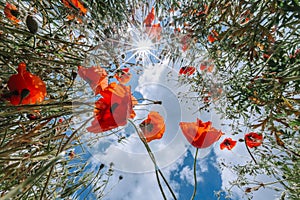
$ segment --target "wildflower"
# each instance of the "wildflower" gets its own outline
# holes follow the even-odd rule
[[[151,39],[153,39],[160,40],[161,36],[161,33],[162,29],[160,25],[160,23],[156,23],[158,24],[154,24],[150,27],[146,27],[146,31]]]
[[[126,126],[128,118],[135,118],[135,113],[133,110],[130,88],[130,86],[125,86],[121,84],[111,83],[109,86],[99,93],[103,96],[95,104],[94,114],[95,116],[91,126],[86,129],[90,132],[97,133],[103,132],[122,126]]]
[[[107,74],[105,70],[99,66],[93,66],[89,68],[78,66],[78,72],[79,76],[83,78],[90,86],[95,93],[95,95],[99,94],[101,90],[102,92],[108,85],[108,81]]]
[[[263,136],[260,134],[258,134],[254,132],[251,132],[245,135],[245,139],[246,145],[250,148],[257,147],[261,145],[262,144]]]
[[[222,151],[225,147],[226,148],[229,150],[233,149],[235,146],[237,142],[238,141],[235,141],[230,138],[228,138],[224,139],[224,141],[220,144],[220,148]]]
[[[182,45],[182,49],[184,52],[189,49],[190,45],[192,41],[192,40],[189,34],[188,35],[184,35],[181,39],[181,41],[180,41]]]
[[[215,42],[214,41],[218,40],[219,33],[218,35],[217,31],[213,30],[210,32],[212,33],[208,35],[208,41],[211,43]]]
[[[143,22],[146,26],[151,26],[151,25],[155,18],[155,12],[153,7],[152,7],[151,11],[146,17]]]
[[[212,65],[211,63],[208,67],[206,64],[201,63],[200,66],[200,70],[202,71],[206,71],[211,73],[213,71],[214,67],[213,63]]]
[[[208,36],[208,40],[211,44],[212,43],[217,39],[211,34],[209,34]]]
[[[180,127],[183,133],[186,138],[194,147],[199,148],[206,148],[210,146],[215,142],[219,140],[219,139],[223,133],[221,131],[217,130],[210,125],[212,124],[210,121],[203,123],[198,117],[196,122],[180,122]]]
[[[46,95],[46,86],[44,82],[37,76],[34,75],[27,71],[26,70],[26,64],[22,62],[18,66],[18,74],[13,75],[9,78],[8,83],[8,87],[11,93],[11,95],[9,95],[8,99],[13,105],[26,104],[34,104],[39,103],[43,101]]]
[[[66,7],[71,8],[75,8],[75,9],[80,11],[80,14],[85,15],[87,13],[87,9],[85,5],[81,1],[77,0],[62,0],[62,2]]]
[[[196,70],[196,68],[192,66],[184,66],[186,67],[181,67],[179,71],[179,74],[182,75],[188,75],[189,76],[193,74]]]
[[[129,68],[123,68],[125,69],[118,70],[114,76],[119,82],[119,83],[124,84],[128,83],[130,80],[132,76],[130,72],[129,74]]]
[[[21,21],[16,17],[18,17],[20,13],[19,12],[15,5],[8,3],[6,3],[6,5],[4,9],[4,13],[6,17],[12,21],[17,24],[18,23]]]
[[[149,142],[153,140],[162,138],[163,135],[165,131],[165,125],[163,117],[157,112],[153,111],[151,111],[148,115],[147,119],[144,120],[140,125],[140,127],[142,131],[143,132],[147,142]]]

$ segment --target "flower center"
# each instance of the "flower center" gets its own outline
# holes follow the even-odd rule
[[[110,108],[110,112],[113,113],[118,106],[120,104],[117,103],[116,103],[112,104],[112,106]]]
[[[152,132],[153,128],[154,128],[153,124],[149,123],[145,124],[141,124],[140,127],[143,131],[149,133],[147,132]]]

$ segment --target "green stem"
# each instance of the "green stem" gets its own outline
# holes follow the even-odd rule
[[[246,139],[245,141],[245,145],[248,152],[256,165],[257,163],[257,162],[253,155],[252,154],[249,148],[246,143]]]
[[[194,175],[194,190],[192,195],[191,200],[195,200],[194,199],[196,195],[197,189],[197,178],[196,169],[197,157],[199,148],[196,148],[196,151],[194,161],[193,167]]]
[[[299,81],[300,79],[300,77],[298,76],[294,76],[292,77],[287,77],[283,79],[282,80],[283,83],[286,83],[290,81]]]
[[[177,200],[176,196],[169,184],[168,182],[159,168],[156,162],[154,155],[151,150],[148,144],[144,135],[140,129],[136,126],[132,120],[128,119],[128,120],[133,126],[138,134],[138,135],[140,139],[143,143],[153,163],[154,164],[156,173],[158,172],[160,174],[168,188],[170,192],[171,193],[174,200]],[[161,192],[163,197],[165,198],[165,195],[158,176],[157,174],[157,179],[160,189]]]
[[[160,191],[161,191],[163,192],[161,192],[164,199],[164,200],[168,200],[167,199],[163,191],[162,185],[161,186],[160,180],[158,175],[158,171],[156,168],[155,172],[157,181],[158,181],[158,186],[159,184]]]
[[[56,164],[56,162],[63,156],[58,156],[52,159],[51,159],[49,163],[40,169],[32,176],[26,179],[25,181],[18,185],[9,192],[4,196],[0,198],[0,200],[8,199],[12,199],[13,197],[17,197],[15,196],[23,191],[22,190],[32,184],[35,180],[36,179],[41,176],[48,171],[49,168]]]

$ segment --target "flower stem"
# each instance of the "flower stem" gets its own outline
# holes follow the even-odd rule
[[[257,162],[253,155],[252,154],[249,148],[246,143],[246,142],[245,140],[245,145],[247,150],[255,164],[257,164]]]
[[[158,181],[158,186],[159,184],[160,191],[161,191],[163,192],[161,192],[164,199],[164,200],[168,200],[167,199],[163,191],[163,190],[160,180],[158,175],[158,171],[156,168],[155,172],[157,181]]]
[[[196,169],[197,157],[199,148],[196,148],[196,151],[194,161],[193,167],[194,175],[194,190],[192,195],[191,200],[195,200],[194,199],[196,195],[197,189],[197,178]]]
[[[160,174],[169,190],[172,195],[173,199],[176,200],[178,200],[177,199],[173,191],[168,182],[164,176],[162,172],[158,166],[156,162],[156,160],[153,153],[152,152],[141,130],[136,126],[132,120],[128,119],[128,120],[134,127],[136,131],[137,132],[140,139],[143,143],[153,163],[155,167],[156,176],[158,184],[163,197],[166,198],[158,176],[157,172]]]

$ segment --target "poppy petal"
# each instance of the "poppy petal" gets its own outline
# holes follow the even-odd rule
[[[246,145],[250,148],[257,147],[261,145],[263,140],[263,136],[260,134],[258,134],[254,132],[251,132],[245,135],[245,139]]]
[[[162,138],[163,135],[165,131],[165,125],[163,117],[157,112],[153,111],[151,111],[148,115],[147,119],[143,121],[140,125],[140,127],[145,137],[147,142],[149,142],[153,140]]]
[[[135,118],[135,112],[133,111],[132,98],[130,86],[125,86],[121,84],[111,83],[109,86],[99,93],[103,96],[95,104],[95,108],[94,113],[95,117],[90,127],[86,128],[89,132],[98,133],[104,132],[116,128],[120,126],[126,126],[128,118]]]
[[[189,76],[193,74],[196,70],[196,68],[192,66],[184,66],[186,67],[181,67],[179,71],[179,75],[185,75]]]
[[[211,122],[209,121],[204,123],[199,119],[198,118],[196,122],[180,122],[180,127],[184,135],[190,144],[191,143],[194,147],[199,148],[206,148],[210,146],[215,142],[219,140],[219,139],[223,133],[221,131],[214,129],[216,128],[211,127]]]
[[[26,104],[34,104],[39,103],[43,101],[46,95],[46,86],[44,82],[37,76],[32,74],[27,71],[26,70],[26,64],[24,63],[20,63],[17,70],[19,74],[15,74],[10,77],[8,81],[8,87],[12,94],[8,99],[13,105]]]
[[[19,14],[19,12],[15,5],[8,3],[6,3],[6,5],[4,9],[4,13],[7,18],[15,23],[19,23],[21,21],[18,19],[17,18]]]
[[[128,83],[131,79],[132,76],[130,72],[129,74],[129,68],[125,68],[121,70],[116,73],[114,77],[120,82],[118,83],[124,84]]]
[[[235,146],[237,142],[238,141],[235,141],[230,138],[225,138],[224,140],[220,145],[220,149],[222,150],[226,148],[229,150],[233,149]]]
[[[78,72],[79,76],[85,80],[90,86],[95,93],[95,95],[99,94],[102,91],[108,86],[108,81],[107,74],[105,70],[99,66],[94,66],[87,68],[82,66],[78,66]]]
[[[151,11],[146,17],[143,22],[146,26],[151,26],[151,23],[154,21],[155,17],[155,12],[153,7],[151,10]]]

